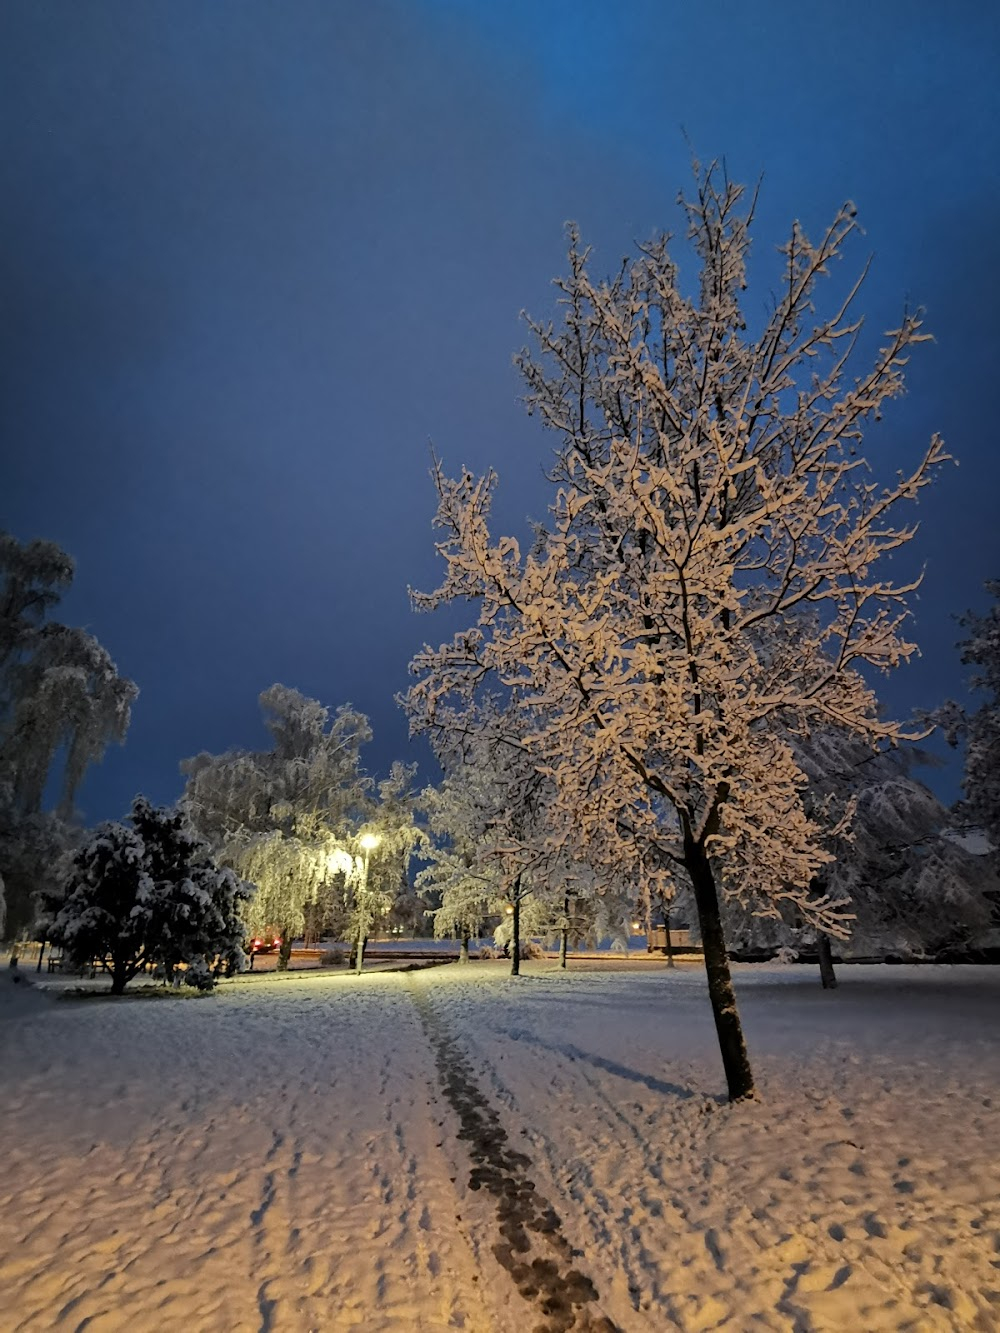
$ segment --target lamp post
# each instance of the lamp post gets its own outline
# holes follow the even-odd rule
[[[368,885],[370,853],[379,844],[380,838],[376,835],[368,833],[361,836],[360,844],[364,852],[363,870],[361,888],[358,898],[358,933],[356,945],[356,955],[355,970],[357,975],[361,974],[363,966],[363,958],[368,926],[367,918],[368,910]]]

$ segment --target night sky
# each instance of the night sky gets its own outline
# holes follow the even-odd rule
[[[904,301],[924,306],[937,341],[912,359],[909,397],[892,408],[867,448],[888,470],[911,463],[937,429],[960,460],[921,500],[922,529],[903,564],[928,570],[915,621],[923,658],[880,688],[889,709],[904,714],[962,690],[953,612],[985,605],[982,581],[1000,575],[997,367],[1000,362],[1000,7],[974,0],[944,6],[916,0],[850,0],[842,4],[556,0],[156,1],[7,0],[0,11],[0,449],[0,527],[57,541],[77,559],[77,580],[59,618],[88,626],[141,688],[127,744],[92,771],[79,798],[85,819],[122,815],[136,790],[165,801],[179,795],[178,761],[201,750],[264,746],[256,695],[275,680],[370,714],[376,735],[366,762],[377,775],[395,758],[427,758],[392,700],[421,641],[445,638],[458,621],[412,614],[406,587],[435,585],[429,442],[449,466],[500,471],[499,525],[522,534],[525,516],[544,516],[549,438],[524,414],[511,355],[526,341],[518,311],[550,312],[567,218],[578,220],[603,272],[658,227],[682,228],[675,195],[690,179],[690,155],[723,156],[734,179],[762,181],[749,315],[764,312],[777,270],[773,249],[796,216],[815,232],[851,197],[868,234],[849,262],[876,261],[861,303],[874,335],[897,324]],[[953,796],[955,765],[937,781]]]

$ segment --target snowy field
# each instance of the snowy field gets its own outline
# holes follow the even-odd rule
[[[403,974],[234,980],[213,997],[68,1001],[0,986],[4,1200],[0,1210],[0,1329],[226,1333],[230,1330],[689,1330],[988,1330],[1000,1328],[1000,968],[841,968],[841,990],[823,994],[810,968],[737,968],[739,994],[763,1101],[727,1108],[702,971],[631,962],[560,974],[549,964],[529,964],[518,982],[497,962]]]

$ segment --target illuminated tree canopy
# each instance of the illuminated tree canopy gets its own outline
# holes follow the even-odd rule
[[[422,609],[467,599],[479,607],[475,623],[448,643],[417,654],[408,705],[415,729],[434,729],[446,707],[458,716],[491,681],[516,691],[529,711],[525,740],[536,768],[554,784],[555,835],[587,857],[627,863],[638,842],[668,891],[679,873],[693,886],[705,948],[710,991],[731,1097],[751,1095],[753,1082],[729,974],[718,893],[739,897],[752,886],[789,903],[830,933],[848,929],[837,901],[812,894],[811,885],[830,855],[802,800],[805,780],[789,738],[833,722],[873,745],[901,738],[906,729],[882,717],[862,667],[889,670],[915,651],[905,634],[906,602],[917,582],[886,575],[881,561],[911,541],[916,528],[896,515],[899,504],[916,498],[947,454],[936,436],[909,469],[884,486],[872,480],[861,452],[865,433],[902,389],[909,352],[925,338],[918,313],[907,311],[865,367],[853,365],[863,321],[853,310],[867,268],[819,313],[820,284],[859,230],[853,207],[845,204],[816,243],[795,223],[782,248],[782,287],[761,327],[744,311],[754,200],[716,168],[698,171],[694,196],[682,202],[698,273],[688,293],[665,234],[655,238],[606,282],[590,276],[590,253],[571,229],[568,275],[558,281],[562,323],[529,322],[538,349],[520,357],[528,408],[555,437],[550,514],[525,550],[513,536],[493,537],[489,515],[496,477],[435,473],[444,579],[437,591],[414,598]]]

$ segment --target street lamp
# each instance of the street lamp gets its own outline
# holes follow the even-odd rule
[[[371,833],[366,833],[358,840],[364,852],[363,870],[361,890],[358,896],[358,934],[356,946],[356,958],[355,969],[357,976],[362,973],[364,949],[367,937],[368,885],[370,852],[381,842],[379,836]]]

